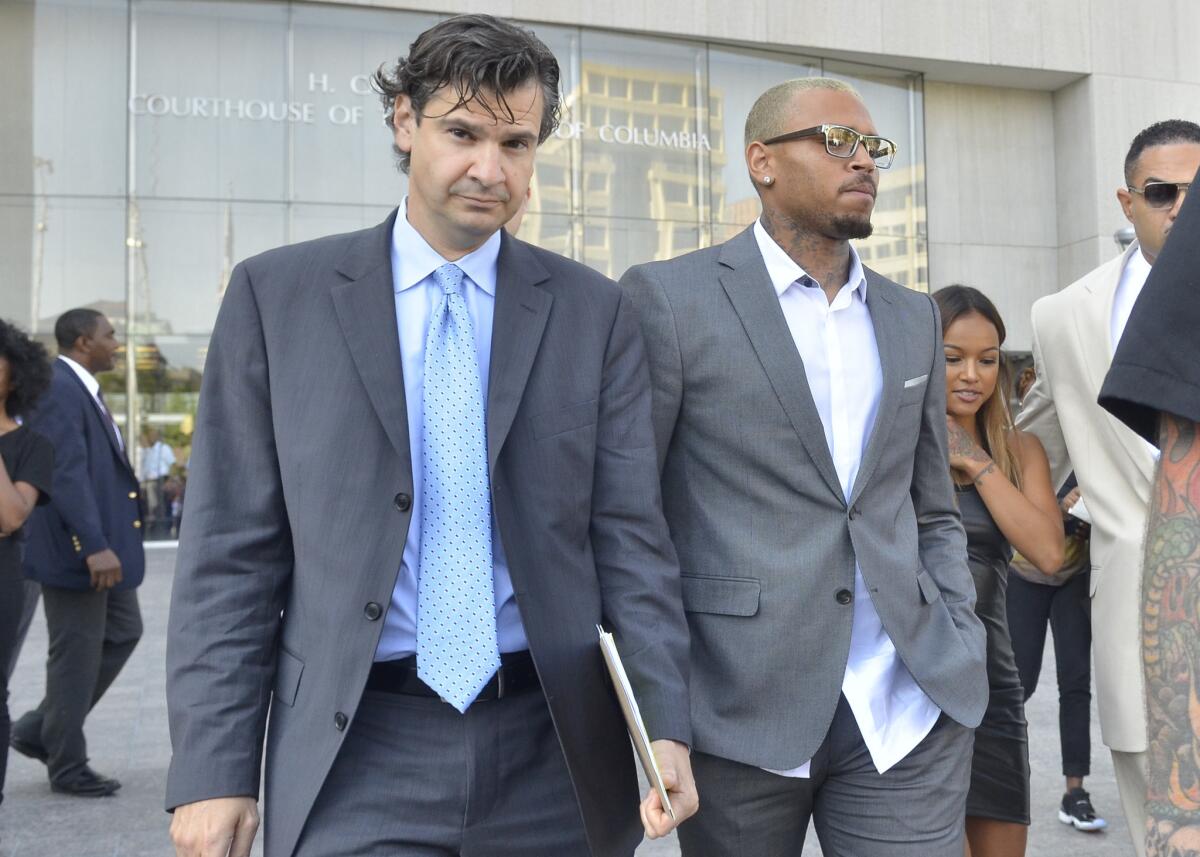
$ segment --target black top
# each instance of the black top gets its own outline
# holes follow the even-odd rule
[[[45,437],[25,427],[20,427],[0,436],[0,455],[12,483],[26,482],[38,490],[38,505],[42,505],[49,501],[53,474],[53,447]],[[18,531],[0,540],[0,571],[7,571],[20,565],[19,540],[22,534]]]
[[[1013,554],[1011,547],[996,524],[982,498],[973,484],[961,485],[956,484],[955,489],[963,526],[966,533],[968,558],[982,566],[992,567],[994,571],[1006,571]]]
[[[1024,695],[1015,659],[1007,616],[1006,599],[1008,570],[1013,551],[974,485],[956,486],[956,497],[967,538],[968,565],[974,580],[977,598],[974,610],[986,630],[986,668],[989,686],[989,702],[982,721],[976,729],[966,810],[968,815],[1024,824],[1029,824],[1030,782],[1026,722],[1024,714]]]
[[[1007,619],[1006,600],[1008,573],[1013,551],[974,485],[956,486],[956,497],[967,538],[968,565],[974,581],[977,596],[975,612],[987,631],[987,668],[992,697],[991,709],[997,703],[997,694],[1016,689],[1015,705],[1022,701],[1020,680],[1015,661]]]
[[[1099,397],[1099,403],[1152,443],[1157,443],[1158,412],[1165,412],[1200,423],[1200,183],[1199,173],[1163,248],[1131,313]]]

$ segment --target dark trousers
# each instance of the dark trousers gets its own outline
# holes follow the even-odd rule
[[[24,602],[16,629],[16,636],[8,655],[8,668],[10,677],[15,674],[17,662],[38,604],[41,596],[41,586],[37,582],[24,579]]]
[[[83,727],[86,716],[116,678],[142,635],[142,623],[135,590],[112,591],[78,590],[42,586],[49,639],[45,697],[37,707],[21,717],[13,727],[13,732],[26,742],[43,747],[47,753],[50,781],[63,783],[70,782],[88,762]]]
[[[902,760],[881,775],[875,768],[847,700],[841,697],[827,737],[812,759],[810,778],[787,778],[752,766],[698,752],[692,753],[692,765],[701,802],[699,812],[678,829],[683,857],[796,857],[801,854],[811,818],[825,856],[835,857],[963,857],[965,806],[970,777],[973,731],[942,715],[926,738]]]
[[[7,757],[11,725],[7,702],[11,665],[15,660],[14,653],[18,646],[20,620],[24,602],[24,581],[19,564],[8,567],[0,566],[0,743],[0,803],[3,799],[3,789],[6,775]]]
[[[1026,701],[1035,693],[1041,669],[1047,624],[1052,628],[1059,696],[1059,720],[1063,775],[1067,777],[1084,777],[1090,773],[1090,656],[1091,634],[1089,586],[1090,572],[1074,575],[1062,587],[1029,582],[1013,572],[1008,575],[1007,612],[1014,653]]]
[[[463,715],[438,699],[367,691],[310,814],[293,857],[526,857],[533,855],[584,857],[590,855],[576,798],[544,695],[538,690],[489,701],[475,702]]]

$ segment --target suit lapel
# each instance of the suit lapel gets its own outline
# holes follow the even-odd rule
[[[66,365],[62,360],[55,360],[55,367],[56,371],[62,372],[75,383],[82,392],[89,403],[106,438],[114,454],[124,467],[132,474],[132,468],[126,455],[116,437],[117,428],[114,421],[101,408],[95,397],[89,391],[83,381],[70,366]]]
[[[487,409],[487,438],[489,473],[493,472],[500,452],[509,433],[545,329],[553,297],[536,285],[549,279],[549,274],[525,245],[503,232],[498,262],[496,294],[493,323]]]
[[[1111,320],[1114,297],[1129,253],[1121,257],[1119,263],[1099,273],[1084,284],[1086,297],[1075,314],[1076,332],[1091,388],[1098,393],[1112,361]]]
[[[331,290],[336,316],[367,394],[395,451],[411,467],[407,412],[395,306],[390,247],[396,211],[382,225],[361,234],[336,267],[347,280],[337,284]]]
[[[844,497],[824,432],[824,428],[808,385],[804,367],[757,245],[751,227],[727,242],[720,255],[719,264],[724,268],[719,275],[721,283],[734,308],[781,405],[813,462],[831,490],[842,501]]]
[[[903,383],[903,363],[904,351],[891,298],[886,289],[886,282],[872,271],[865,271],[867,279],[867,305],[875,335],[882,372],[882,393],[868,442],[852,487],[851,505],[857,501],[887,447],[892,424],[897,412]],[[926,384],[941,383],[942,379],[928,378]]]
[[[1132,253],[1141,251],[1136,241],[1117,261],[1098,272],[1084,284],[1085,297],[1075,314],[1075,329],[1089,384],[1088,393],[1093,402],[1098,398],[1113,357],[1112,328],[1111,324],[1114,300],[1126,264]],[[1141,439],[1107,410],[1097,408],[1124,449],[1148,481],[1153,481],[1154,459]]]

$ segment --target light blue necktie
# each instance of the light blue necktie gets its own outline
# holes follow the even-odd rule
[[[422,469],[423,498],[418,573],[417,660],[419,677],[457,710],[463,713],[500,666],[494,602],[491,515],[483,396],[472,323],[463,294],[463,270],[447,263],[433,273],[444,294],[434,305],[425,344],[423,396]]]

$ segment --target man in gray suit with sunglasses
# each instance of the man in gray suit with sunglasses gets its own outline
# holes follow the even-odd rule
[[[848,240],[869,236],[880,169],[890,166],[896,147],[877,134],[865,105],[847,84],[816,78],[782,83],[762,95],[748,114],[745,157],[764,210],[758,222],[726,243],[667,262],[634,267],[621,281],[640,315],[651,364],[654,424],[666,515],[680,558],[683,601],[691,632],[691,698],[695,777],[705,805],[679,832],[685,857],[787,857],[800,853],[811,818],[826,854],[886,857],[961,857],[972,738],[987,703],[983,627],[973,613],[975,595],[948,467],[943,358],[938,313],[928,296],[902,288],[863,267]]]

